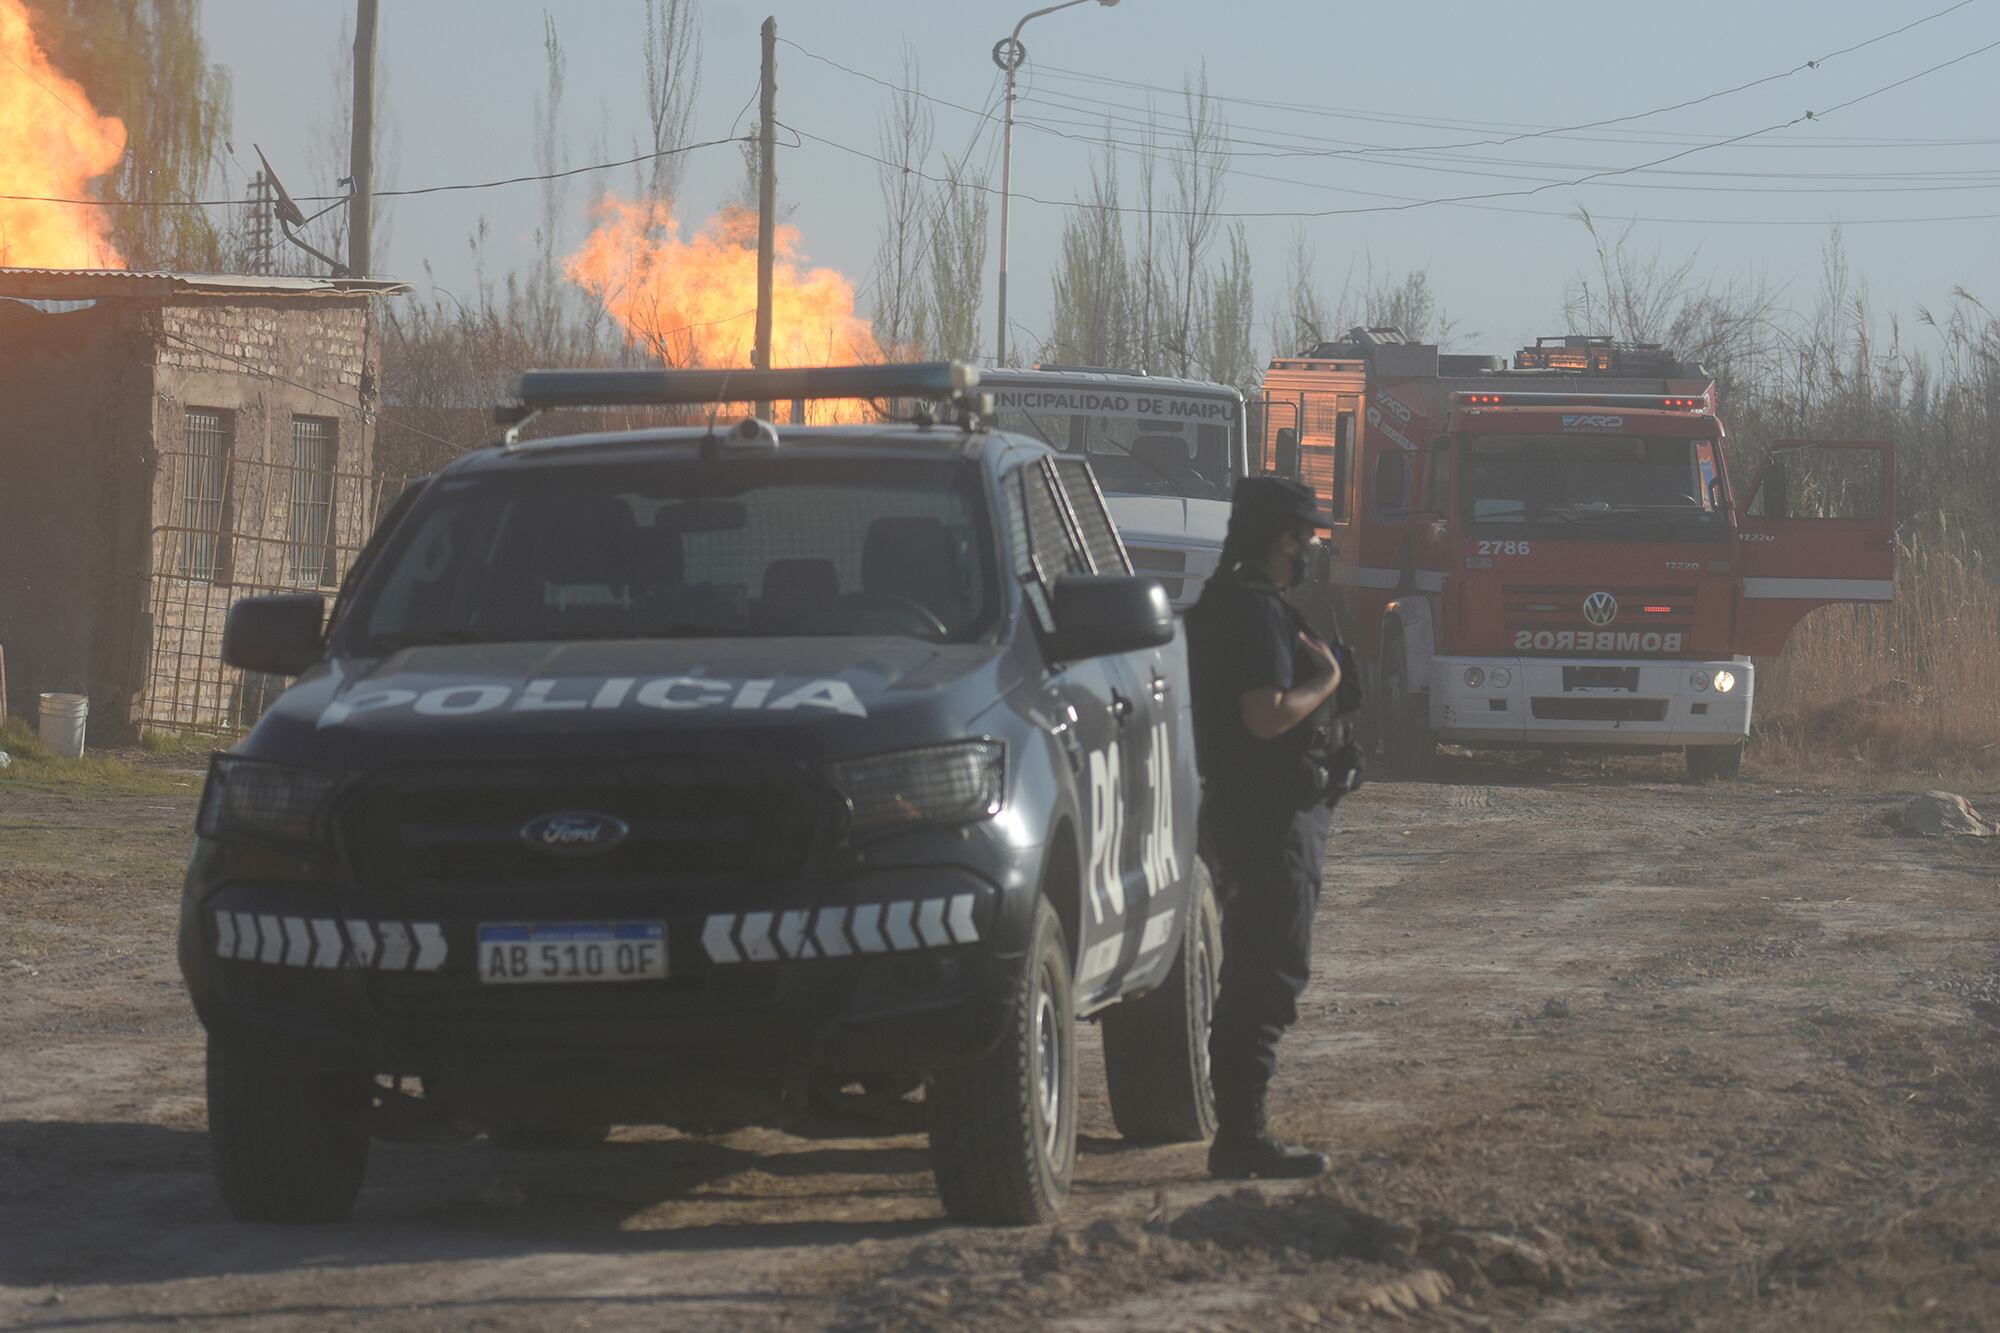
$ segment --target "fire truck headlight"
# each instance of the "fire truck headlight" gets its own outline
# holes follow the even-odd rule
[[[1690,674],[1690,684],[1695,691],[1707,691],[1711,685],[1711,678],[1709,672],[1697,670]]]
[[[1730,693],[1735,687],[1737,682],[1734,673],[1725,669],[1716,671],[1713,678],[1713,683],[1715,690],[1721,693]]]
[[[1497,667],[1492,670],[1488,677],[1488,683],[1495,688],[1505,688],[1511,684],[1511,670],[1504,667]]]
[[[1475,666],[1466,668],[1463,678],[1465,685],[1469,688],[1476,689],[1481,687],[1484,683],[1486,678],[1485,673],[1480,667]]]

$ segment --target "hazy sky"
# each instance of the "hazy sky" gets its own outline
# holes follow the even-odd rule
[[[1952,0],[1677,0],[1676,4],[1548,3],[1125,0],[1114,9],[1085,4],[1032,22],[1015,141],[1010,305],[1027,338],[1047,328],[1050,266],[1063,218],[1107,132],[1128,139],[1150,96],[1171,115],[1182,78],[1205,67],[1237,143],[1225,210],[1266,214],[1362,209],[1414,199],[1518,190],[1632,166],[1821,111],[2000,39],[2000,0],[1980,0],[1851,54],[1699,105],[1573,134],[1451,148],[1529,131],[1633,115],[1778,74],[1946,7]],[[1257,265],[1259,328],[1280,292],[1295,229],[1304,228],[1330,297],[1346,278],[1423,268],[1461,330],[1462,348],[1499,351],[1558,328],[1562,289],[1591,259],[1578,207],[1612,226],[1637,218],[1632,244],[1673,260],[1696,254],[1704,275],[1768,278],[1808,304],[1831,223],[1841,223],[1849,262],[1883,310],[1907,315],[1962,285],[2000,309],[2000,48],[1806,123],[1691,154],[1649,171],[1472,205],[1245,220]],[[393,184],[407,187],[532,173],[544,12],[552,14],[570,62],[564,120],[570,165],[629,155],[644,128],[640,0],[382,0],[383,116],[391,127]],[[775,11],[781,35],[809,51],[894,83],[907,45],[930,95],[977,110],[996,93],[990,48],[1031,5],[952,0],[702,0],[702,82],[693,137],[724,138],[756,90],[759,22]],[[319,193],[336,93],[335,63],[346,0],[205,0],[210,56],[232,70],[238,161],[260,142],[295,193]],[[534,186],[397,201],[378,269],[463,293],[475,283],[467,237],[486,220],[489,273],[523,260],[539,217]],[[811,259],[869,279],[881,212],[872,163],[811,140],[780,157],[780,192]],[[781,46],[779,119],[851,148],[873,151],[888,91]],[[998,122],[936,104],[936,148],[998,178]],[[733,146],[690,153],[679,212],[689,224],[706,217],[742,174]],[[583,237],[589,184],[571,188],[565,245]],[[1326,154],[1359,146],[1427,151]]]

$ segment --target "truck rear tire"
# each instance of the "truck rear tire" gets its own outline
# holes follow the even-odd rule
[[[1405,650],[1400,636],[1391,636],[1385,647],[1381,670],[1380,728],[1383,756],[1390,769],[1404,779],[1421,779],[1429,775],[1436,757],[1436,742],[1430,729],[1428,693],[1416,694],[1409,689],[1410,673]]]
[[[1222,952],[1221,923],[1209,868],[1197,858],[1192,885],[1194,901],[1168,979],[1154,991],[1119,1002],[1104,1013],[1102,1031],[1110,1110],[1121,1136],[1130,1142],[1154,1144],[1205,1140],[1214,1134],[1216,1119],[1209,1069],[1208,1039]]]
[[[1722,746],[1688,746],[1685,751],[1686,774],[1688,782],[1698,784],[1718,780],[1734,779],[1739,776],[1745,747],[1743,742]]]
[[[933,1168],[944,1209],[957,1221],[1022,1226],[1053,1221],[1068,1198],[1076,1153],[1077,1117],[1074,997],[1068,947],[1060,921],[1048,900],[1038,896],[1029,947],[1004,1035],[994,1048],[970,1064],[939,1070],[932,1077],[926,1097]]]
[[[322,1223],[340,1220],[350,1211],[360,1187],[370,1146],[364,1118],[370,1095],[367,1077],[271,1061],[211,1037],[208,1044],[206,1077],[209,1135],[216,1178],[228,1211],[241,1222]]]

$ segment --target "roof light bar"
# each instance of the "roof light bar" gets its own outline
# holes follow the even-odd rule
[[[551,408],[656,405],[706,405],[714,403],[873,398],[962,399],[979,385],[979,369],[965,362],[937,362],[778,369],[609,370],[542,370],[525,372],[510,383],[509,401],[495,408],[495,421],[507,426]]]

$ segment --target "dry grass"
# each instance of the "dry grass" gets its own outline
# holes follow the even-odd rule
[[[1795,631],[1783,657],[1760,665],[1756,741],[1761,763],[1788,767],[1832,760],[1937,776],[2000,774],[2000,572],[1940,520],[1903,543],[1899,553],[1896,600],[1888,606],[1838,606],[1821,609]]]

